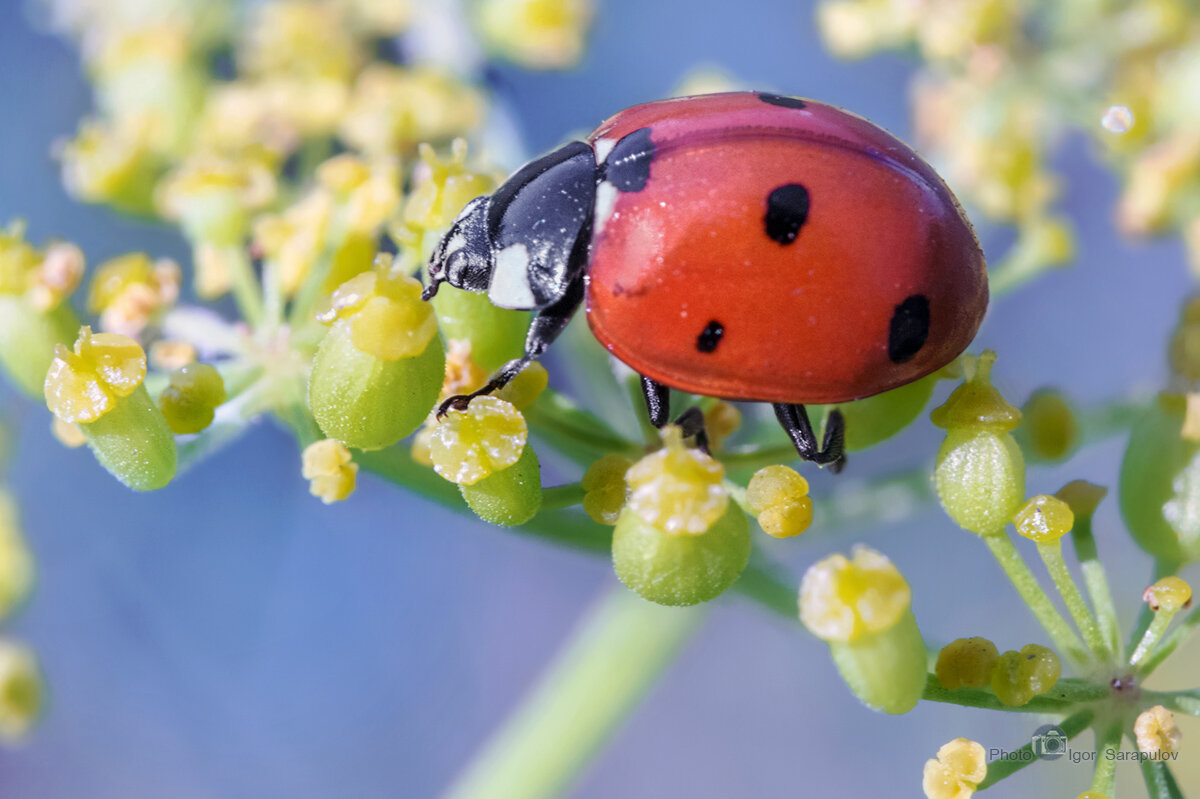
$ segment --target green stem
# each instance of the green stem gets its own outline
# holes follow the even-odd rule
[[[1131,656],[1129,663],[1132,668],[1138,668],[1140,663],[1145,660],[1163,636],[1171,621],[1176,616],[1176,611],[1171,611],[1161,607],[1154,615],[1153,619]]]
[[[1105,728],[1103,732],[1097,734],[1095,747],[1096,761],[1091,789],[1109,797],[1113,796],[1115,789],[1115,769],[1117,761],[1115,757],[1110,757],[1108,753],[1120,750],[1122,735],[1122,725],[1120,721],[1114,721]]]
[[[1006,531],[995,535],[983,536],[985,542],[1021,597],[1029,607],[1043,628],[1060,651],[1064,652],[1079,664],[1086,664],[1089,659],[1086,649],[1046,594],[1020,555]]]
[[[979,791],[984,790],[1034,762],[1040,760],[1033,752],[1032,741],[1023,746],[1008,758],[989,763],[986,777],[978,786]],[[1067,718],[1058,725],[1068,739],[1073,739],[1090,726],[1094,716],[1092,709],[1084,709]]]
[[[258,280],[245,247],[241,245],[222,248],[225,252],[225,259],[228,264],[233,296],[243,319],[253,327],[261,323],[263,316],[263,301]]]
[[[1143,691],[1142,696],[1146,702],[1160,704],[1170,710],[1184,713],[1188,715],[1200,717],[1200,689],[1194,689],[1189,691],[1169,692]]]
[[[1051,694],[1034,697],[1030,702],[1020,706],[1004,705],[993,693],[983,690],[970,688],[948,689],[942,686],[935,674],[929,674],[922,697],[925,701],[930,701],[1004,712],[1052,714],[1060,714],[1067,711],[1080,700],[1073,698],[1059,698]],[[1088,700],[1096,698],[1087,693]]]
[[[447,799],[538,799],[562,795],[582,769],[631,712],[688,641],[704,616],[703,610],[665,608],[646,602],[619,586],[608,593],[588,615],[529,696],[492,737],[482,752],[446,793]]]
[[[1141,760],[1140,766],[1147,789],[1148,799],[1183,799],[1183,794],[1166,763],[1162,761],[1148,760]]]
[[[794,623],[798,621],[798,590],[795,582],[778,568],[758,555],[753,555],[750,563],[731,589],[787,620]]]
[[[1107,642],[1103,636],[1072,576],[1062,554],[1061,541],[1057,540],[1051,543],[1038,544],[1038,550],[1048,572],[1076,625],[1089,648],[1102,660],[1106,660],[1110,654]]]
[[[1145,661],[1141,669],[1143,679],[1150,674],[1182,644],[1200,625],[1200,607],[1190,613],[1184,620],[1182,624],[1172,631]]]
[[[1072,531],[1072,539],[1088,593],[1099,625],[1101,636],[1107,644],[1108,651],[1118,658],[1123,657],[1123,651],[1118,618],[1106,571],[1099,557],[1093,533],[1092,517],[1078,517]]]
[[[1140,642],[1151,625],[1156,615],[1148,603],[1143,605],[1128,643],[1126,649],[1131,651]],[[1156,559],[1153,566],[1152,573],[1149,583],[1151,585],[1166,576],[1174,575],[1178,570],[1181,564],[1179,562],[1167,559]]]
[[[321,294],[322,288],[333,266],[334,247],[328,244],[325,250],[317,259],[310,271],[305,277],[294,297],[288,315],[288,324],[292,327],[299,327],[312,320],[315,305]]]
[[[541,509],[545,510],[558,509],[579,505],[583,500],[586,492],[580,483],[571,483],[563,485],[543,488]]]
[[[561,453],[582,464],[588,464],[605,454],[616,453],[632,458],[640,457],[644,453],[641,447],[622,438],[597,417],[574,404],[570,399],[559,393],[548,389],[531,405],[524,409],[523,413],[532,431],[543,438]]]

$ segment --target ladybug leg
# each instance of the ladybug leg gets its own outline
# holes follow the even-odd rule
[[[661,428],[666,424],[670,414],[670,399],[668,387],[642,375],[641,384],[650,422],[656,428]],[[698,407],[691,407],[678,416],[674,423],[680,427],[684,438],[695,438],[696,446],[706,453],[708,452],[708,441],[703,414]]]
[[[650,424],[656,428],[662,428],[669,420],[670,404],[669,388],[647,377],[641,376],[641,385],[647,408]]]
[[[772,404],[777,417],[785,431],[791,439],[800,457],[820,465],[828,465],[831,472],[839,473],[845,464],[844,441],[844,416],[837,410],[832,411],[828,418],[824,439],[819,449],[813,429],[806,410],[802,404]]]
[[[441,419],[450,409],[465,411],[472,399],[492,393],[504,387],[530,364],[542,356],[552,343],[564,330],[583,299],[584,287],[582,279],[574,280],[561,300],[538,311],[531,323],[526,339],[524,356],[505,363],[484,386],[468,394],[452,396],[443,402],[437,410],[437,418]]]
[[[680,427],[683,437],[688,438],[694,437],[697,448],[707,454],[709,453],[709,445],[703,413],[698,406],[693,406],[684,411],[673,423]]]

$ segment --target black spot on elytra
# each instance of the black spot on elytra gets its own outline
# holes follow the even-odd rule
[[[773,190],[767,198],[767,210],[764,218],[766,235],[783,246],[794,242],[808,217],[810,204],[809,193],[805,187],[799,184],[786,184]]]
[[[718,321],[712,319],[701,332],[697,338],[696,345],[697,350],[703,353],[710,353],[715,351],[723,336],[724,332],[724,326]]]
[[[930,308],[928,299],[924,295],[914,294],[895,307],[889,329],[888,354],[891,361],[898,364],[906,362],[916,355],[927,339],[930,322]]]
[[[807,106],[804,101],[798,98],[771,93],[759,92],[758,96],[760,100],[766,103],[778,106],[797,109],[803,109]]]
[[[617,142],[603,164],[604,178],[622,192],[638,192],[644,188],[649,178],[651,164],[656,149],[651,139],[651,132],[649,128],[642,128],[627,135]]]

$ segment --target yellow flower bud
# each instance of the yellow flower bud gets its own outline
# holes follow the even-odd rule
[[[730,500],[722,483],[725,468],[705,452],[685,447],[680,429],[672,424],[662,429],[663,447],[639,460],[625,474],[630,493],[627,507],[645,522],[669,534],[703,534],[725,513]]]
[[[1023,406],[1021,424],[1015,434],[1025,453],[1031,460],[1043,462],[1058,462],[1069,456],[1078,445],[1080,434],[1079,426],[1075,412],[1062,393],[1052,389],[1040,389],[1033,393]]]
[[[462,411],[451,409],[434,429],[430,445],[430,454],[436,472],[449,481],[462,485],[471,485],[516,463],[527,445],[528,432],[524,417],[512,404],[494,397],[482,396],[471,401],[467,409]]]
[[[353,344],[364,353],[384,361],[395,361],[421,355],[437,333],[437,323],[429,304],[421,301],[422,285],[412,277],[394,271],[392,257],[382,254],[377,257],[374,270],[360,274],[338,288],[333,294],[331,308],[317,316],[320,321],[330,323],[342,318],[350,323]]]
[[[1000,655],[994,643],[983,637],[959,638],[940,650],[935,669],[936,675],[940,684],[947,689],[955,690],[961,687],[982,688],[990,685],[992,673]]]
[[[64,421],[56,416],[52,416],[51,432],[56,439],[67,448],[72,449],[85,445],[87,441],[85,435],[78,424]]]
[[[1134,730],[1139,751],[1152,756],[1178,752],[1182,737],[1182,733],[1176,723],[1173,714],[1160,704],[1140,713],[1135,721]]]
[[[496,393],[498,397],[510,402],[519,409],[523,410],[531,405],[549,385],[549,376],[547,370],[539,363],[535,362],[525,368],[505,386]]]
[[[924,766],[923,789],[927,799],[967,799],[974,794],[978,785],[987,775],[987,761],[985,749],[978,743],[964,738],[958,738],[942,746],[937,753],[937,758],[928,760]]]
[[[1061,673],[1061,662],[1053,651],[1043,646],[1030,644],[1018,651],[1010,650],[1001,655],[992,672],[991,685],[993,691],[1002,703],[1009,706],[1021,706],[1026,704],[1035,696],[1047,693],[1057,682]]]
[[[106,331],[134,337],[154,318],[176,301],[182,279],[180,267],[170,259],[151,260],[145,253],[136,252],[110,259],[99,266],[92,279],[88,299],[88,311],[100,315],[102,328]]]
[[[1176,576],[1168,576],[1157,581],[1143,592],[1143,601],[1147,603],[1152,611],[1162,610],[1169,613],[1173,613],[1188,606],[1192,597],[1192,589],[1187,582]]]
[[[439,158],[431,145],[424,143],[418,148],[423,167],[419,169],[416,184],[404,208],[403,221],[408,226],[429,231],[439,231],[447,227],[467,203],[475,198],[492,192],[497,184],[491,175],[468,170],[466,166],[467,142],[459,137],[452,142],[450,158],[444,160]]]
[[[44,699],[43,681],[34,654],[26,647],[10,640],[0,639],[0,739],[15,742],[25,738],[40,715]]]
[[[353,462],[351,453],[343,443],[330,439],[324,439],[309,445],[302,453],[302,476],[310,482],[310,493],[326,504],[346,500],[355,491],[358,465]]]
[[[812,500],[808,496],[809,487],[807,481],[795,471],[783,465],[773,465],[760,470],[753,475],[747,488],[746,501],[765,532],[776,538],[792,537],[805,531],[811,525],[813,510]]]
[[[570,66],[578,61],[583,51],[586,33],[592,14],[591,0],[484,0],[477,6],[480,27],[485,45],[495,52],[523,66],[536,69],[560,69]]]
[[[1059,498],[1046,495],[1037,495],[1029,500],[1017,513],[1012,521],[1020,535],[1041,544],[1057,541],[1069,532],[1074,524],[1074,516],[1069,505]]]

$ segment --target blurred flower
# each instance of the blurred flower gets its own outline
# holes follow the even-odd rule
[[[330,439],[323,439],[307,446],[302,455],[302,476],[310,482],[310,493],[324,503],[329,504],[347,499],[355,490],[358,465],[353,462],[350,451],[340,442]]]
[[[579,60],[584,49],[586,32],[592,16],[591,0],[482,0],[476,6],[479,24],[485,45],[494,52],[526,67],[537,69],[558,69],[571,66]]]

